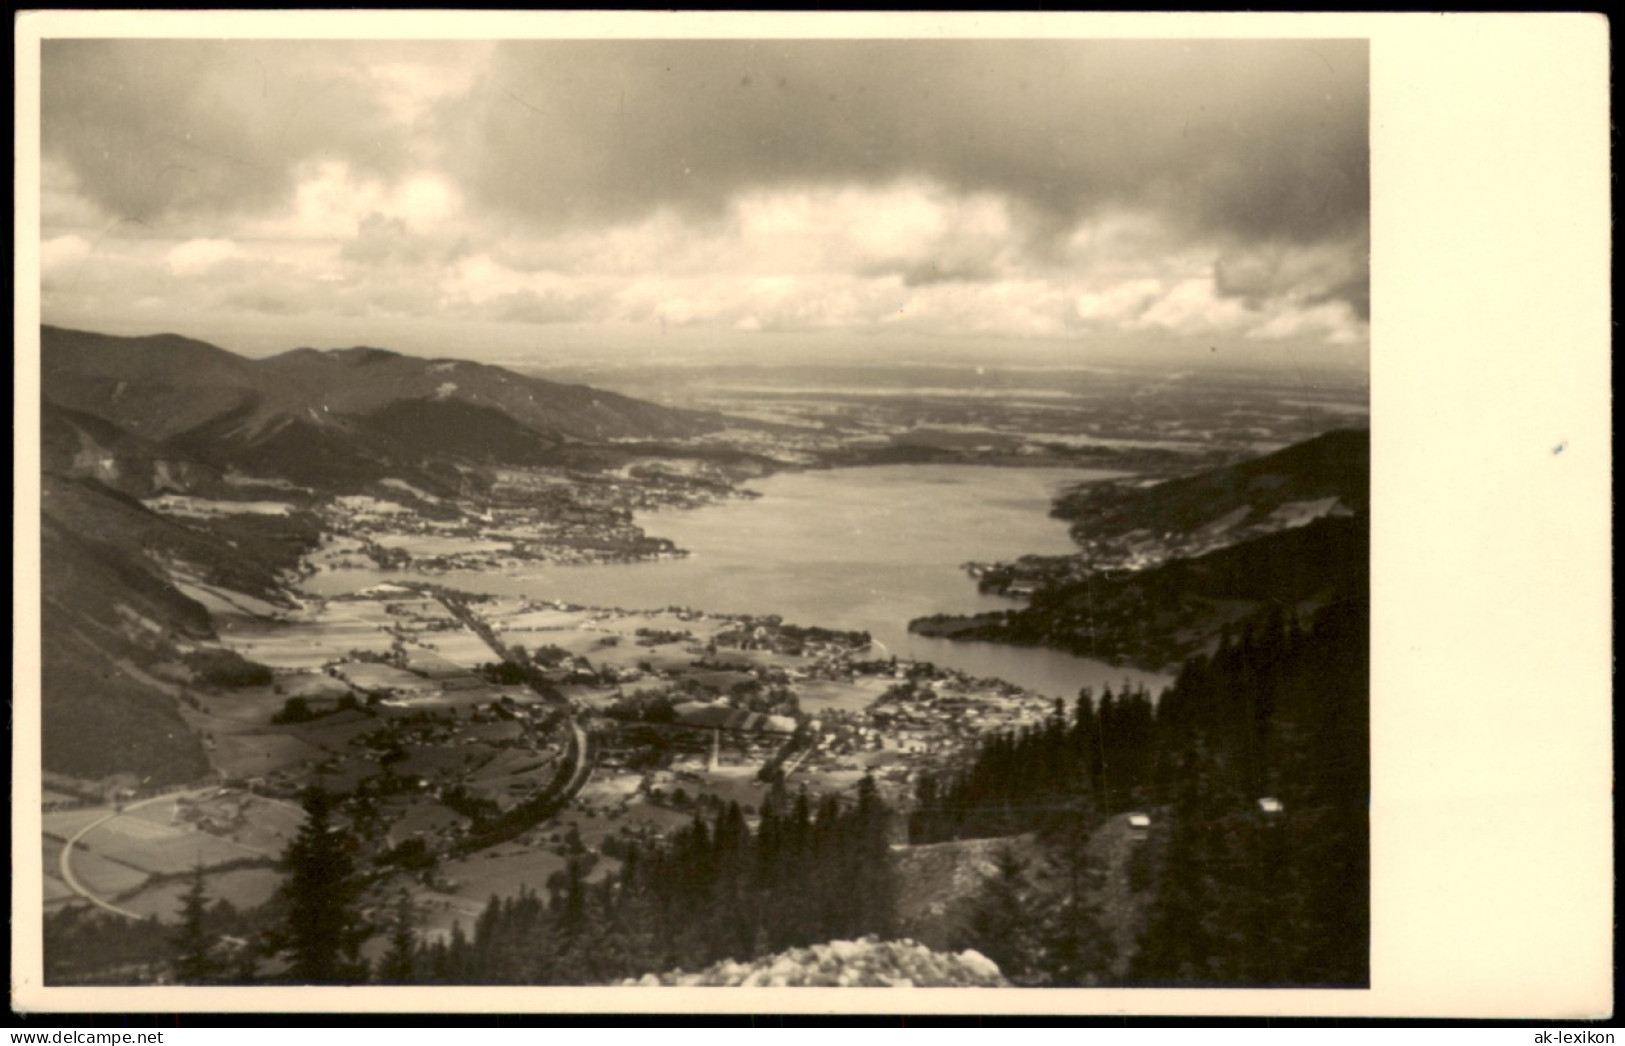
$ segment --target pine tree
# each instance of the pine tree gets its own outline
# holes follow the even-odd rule
[[[1099,818],[1088,813],[1068,815],[1052,834],[1051,845],[1061,876],[1059,896],[1052,906],[1054,912],[1043,932],[1046,969],[1053,984],[1072,986],[1095,986],[1109,979],[1116,952],[1115,940],[1102,927],[1094,894],[1099,873],[1092,863],[1087,849],[1099,822]]]
[[[437,941],[432,945],[427,956],[428,977],[429,983],[440,985],[453,985],[470,983],[467,976],[471,958],[471,949],[461,922],[454,922],[449,940]]]
[[[743,960],[750,957],[757,935],[757,894],[752,888],[755,872],[751,833],[737,802],[730,802],[717,819],[714,835],[714,873],[709,904],[709,942],[716,956]]]
[[[627,851],[610,910],[604,952],[617,977],[633,976],[664,969],[666,949],[660,938],[658,903],[644,873],[644,855],[635,844]]]
[[[222,965],[213,952],[211,936],[205,924],[207,905],[205,890],[204,868],[200,859],[194,868],[189,888],[182,898],[181,925],[173,941],[174,948],[173,973],[177,983],[199,985],[214,982],[223,972]]]
[[[954,949],[972,948],[995,962],[1005,977],[1015,984],[1030,986],[1044,983],[1042,929],[1041,921],[1033,910],[1026,881],[1026,864],[1012,847],[1006,846],[998,851],[994,874],[987,879],[973,901],[969,920],[953,944]]]
[[[857,806],[852,816],[854,840],[849,846],[850,860],[854,863],[853,876],[856,932],[890,938],[895,930],[898,885],[890,847],[890,811],[881,799],[873,777],[866,774],[859,784]]]
[[[381,984],[412,984],[416,978],[416,960],[418,949],[415,927],[415,915],[410,896],[403,891],[397,903],[394,919],[392,923],[389,950],[380,961],[376,976]]]
[[[288,977],[299,983],[322,984],[356,983],[366,980],[367,966],[358,953],[372,931],[360,914],[359,903],[364,884],[355,867],[348,838],[333,822],[334,799],[320,788],[311,788],[304,798],[305,821],[284,855],[282,865],[287,877],[281,891],[286,913],[276,943],[289,960]]]

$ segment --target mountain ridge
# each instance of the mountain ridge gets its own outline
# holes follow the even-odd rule
[[[1013,562],[977,568],[981,590],[1030,597],[1024,608],[975,615],[935,615],[910,622],[911,631],[940,637],[1062,649],[1077,655],[1156,669],[1173,664],[1215,643],[1223,630],[1270,604],[1303,612],[1369,586],[1369,431],[1341,428],[1249,460],[1147,485],[1134,480],[1096,482],[1058,495],[1051,514],[1069,521],[1080,552],[1059,556],[1027,556]]]
[[[677,441],[720,426],[715,416],[667,408],[584,386],[564,385],[469,361],[419,358],[369,346],[335,350],[299,349],[256,361],[198,340],[171,334],[124,337],[43,325],[41,329],[41,577],[43,750],[47,769],[93,779],[121,773],[158,781],[190,780],[209,762],[176,707],[190,692],[161,666],[218,637],[209,610],[186,594],[196,584],[286,606],[286,578],[323,531],[310,505],[326,495],[378,492],[390,481],[448,499],[489,489],[500,466],[546,466],[562,448],[613,454],[613,441]],[[213,500],[274,500],[288,504],[287,514],[189,518],[155,512],[140,499],[178,493]]]
[[[1245,533],[1289,505],[1334,498],[1350,513],[1369,508],[1369,430],[1336,429],[1256,458],[1143,487],[1111,482],[1086,485],[1059,496],[1051,514],[1070,521],[1073,536],[1081,544],[1111,540],[1140,529],[1158,533],[1208,530]]]
[[[278,478],[324,488],[359,489],[390,475],[445,488],[447,471],[429,465],[450,457],[485,464],[533,464],[540,455],[568,442],[683,439],[722,427],[721,416],[661,406],[588,386],[562,384],[473,361],[418,357],[369,346],[330,350],[299,348],[262,359],[248,359],[202,341],[172,334],[126,337],[41,325],[42,399],[58,411],[51,419],[60,443],[65,411],[99,419],[152,448],[136,456],[152,459],[173,456],[222,472],[232,468],[269,470]],[[422,414],[429,427],[450,438],[428,442],[403,421],[402,412]],[[467,426],[449,425],[446,415],[456,413]],[[120,442],[104,431],[102,443]]]

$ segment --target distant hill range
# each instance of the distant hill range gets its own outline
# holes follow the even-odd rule
[[[532,464],[563,444],[682,438],[722,427],[720,416],[668,408],[585,386],[561,384],[470,361],[420,358],[368,347],[333,350],[299,349],[255,361],[206,343],[174,335],[120,337],[44,326],[41,330],[41,378],[48,437],[55,431],[48,468],[65,464],[60,451],[114,463],[129,459],[144,476],[149,465],[163,462],[170,478],[180,469],[198,478],[232,470],[337,492],[357,490],[388,476],[442,490],[459,484],[458,464]],[[166,471],[154,470],[151,482],[163,484]],[[77,447],[66,438],[65,426],[76,430]]]
[[[940,615],[911,622],[912,631],[950,638],[1054,647],[1090,657],[1154,668],[1168,666],[1214,644],[1224,629],[1268,608],[1305,614],[1328,602],[1364,593],[1369,583],[1369,433],[1362,430],[1337,430],[1250,461],[1148,486],[1128,480],[1082,486],[1058,498],[1053,514],[1072,521],[1072,534],[1084,551],[1070,556],[1029,557],[985,570],[980,583],[983,590],[1030,596],[1025,608],[964,617]]]
[[[321,496],[365,491],[389,477],[441,495],[478,489],[489,466],[537,464],[599,453],[628,441],[674,441],[720,427],[721,417],[675,410],[587,387],[559,384],[476,363],[415,358],[379,349],[297,350],[267,359],[249,360],[207,343],[172,335],[126,338],[46,326],[41,329],[43,752],[45,769],[93,779],[119,773],[157,782],[191,780],[209,768],[202,743],[177,711],[187,673],[178,663],[184,646],[214,638],[215,622],[177,577],[219,593],[282,602],[285,576],[319,537],[319,521],[304,508]],[[139,499],[166,492],[238,499],[268,497],[294,507],[288,515],[234,514],[188,521],[150,511]]]
[[[1122,481],[1082,485],[1057,500],[1052,514],[1071,521],[1071,534],[1097,566],[1116,566],[1142,552],[1142,559],[1197,555],[1328,515],[1349,515],[1369,509],[1369,431],[1346,429],[1330,432],[1249,461],[1147,486]]]

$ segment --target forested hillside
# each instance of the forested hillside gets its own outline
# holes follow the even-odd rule
[[[1211,546],[1215,539],[1232,542],[1253,536],[1280,520],[1296,506],[1309,507],[1321,502],[1336,503],[1342,511],[1356,512],[1369,508],[1370,437],[1366,429],[1335,430],[1269,454],[1233,465],[1145,486],[1129,482],[1090,483],[1058,497],[1053,515],[1070,521],[1075,540],[1098,556],[1135,535],[1157,535],[1167,540],[1176,554],[1188,554],[1185,544]]]
[[[889,936],[895,931],[896,886],[888,846],[889,812],[867,781],[853,803],[775,793],[753,832],[737,804],[728,806],[712,823],[697,818],[666,841],[623,851],[619,872],[590,883],[583,862],[575,861],[555,880],[549,899],[530,892],[490,901],[471,938],[457,932],[449,940],[420,945],[403,935],[383,979],[415,983],[460,984],[591,984],[678,968],[693,970],[728,958],[741,961],[789,948],[866,935]]]
[[[960,770],[922,780],[910,832],[916,842],[1045,831],[1125,810],[1144,811],[1151,822],[1135,859],[1154,896],[1127,980],[1137,984],[1360,985],[1368,981],[1368,817],[1369,786],[1368,601],[1355,594],[1322,608],[1307,627],[1277,610],[1225,637],[1215,654],[1190,659],[1155,706],[1145,693],[1082,695],[1070,715],[1061,707],[1045,726],[992,738]]]
[[[918,619],[910,624],[913,631],[957,639],[1055,647],[1081,656],[1155,667],[1174,664],[1207,647],[1223,629],[1270,605],[1307,611],[1362,587],[1369,557],[1369,515],[1322,518],[1298,528],[1271,533],[1193,558],[1178,558],[1138,571],[1103,571],[1041,587],[1021,609],[967,617],[942,616]]]

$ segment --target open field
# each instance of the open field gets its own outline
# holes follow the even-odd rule
[[[295,805],[282,801],[249,796],[239,796],[242,800],[242,822],[233,824],[228,838],[241,846],[267,854],[279,855],[296,834],[303,819],[303,812]]]
[[[482,613],[501,631],[552,631],[578,628],[587,618],[587,613],[580,611],[569,611],[557,609],[537,609],[505,614],[500,611]]]
[[[443,940],[451,935],[454,926],[460,925],[466,935],[472,936],[475,922],[486,902],[475,902],[458,895],[436,892],[419,887],[410,891],[420,937],[426,941]]]
[[[463,668],[469,668],[493,661],[495,656],[483,639],[465,628],[453,630],[427,630],[415,633],[418,645],[439,655],[445,660]]]
[[[229,731],[241,729],[245,726],[260,726],[268,723],[271,716],[281,709],[292,692],[278,694],[273,686],[244,688],[211,695],[204,702],[205,712],[188,707],[182,711],[193,719],[198,729],[206,731]],[[300,674],[289,678],[300,686],[309,685],[307,681],[314,678],[331,678],[319,675]]]
[[[549,851],[514,845],[503,845],[481,852],[464,859],[442,865],[442,873],[457,885],[452,895],[481,907],[494,895],[506,897],[517,894],[523,886],[545,895],[547,878],[565,867],[565,859]]]
[[[265,857],[264,853],[199,830],[178,829],[166,830],[149,822],[120,816],[86,834],[80,845],[88,845],[93,853],[154,874],[167,875],[188,872],[200,862],[207,868],[230,861]],[[81,848],[76,848],[72,858],[76,873],[85,878],[81,868]],[[152,829],[160,829],[164,834],[153,834]]]
[[[728,623],[706,619],[686,620],[670,612],[623,613],[592,609],[567,610],[535,609],[507,614],[480,608],[507,645],[522,645],[532,650],[552,645],[588,659],[595,665],[629,670],[645,662],[663,670],[688,666],[694,656],[687,648],[707,641]],[[638,630],[692,633],[692,638],[646,646]]]
[[[341,711],[334,714],[290,727],[290,731],[297,737],[309,744],[335,752],[348,751],[351,740],[382,729],[380,721],[370,717],[359,711]]]
[[[472,781],[483,782],[530,774],[550,774],[556,763],[556,752],[535,753],[522,749],[509,748],[500,751],[482,765],[470,776]]]
[[[256,907],[268,901],[281,883],[282,874],[273,868],[245,868],[205,874],[205,894],[209,904],[224,900],[240,909]],[[143,917],[155,915],[168,924],[177,922],[183,896],[190,887],[189,876],[154,884],[120,901],[120,906]]]
[[[576,796],[575,802],[583,808],[620,806],[630,801],[637,792],[643,777],[641,773],[630,772],[615,774],[600,772],[595,774]]]
[[[461,780],[486,760],[488,753],[483,750],[484,746],[461,746],[451,747],[432,746],[418,748],[408,751],[405,759],[394,765],[393,769],[398,775],[453,780]]]
[[[111,806],[97,806],[71,810],[47,812],[42,815],[42,831],[47,838],[65,842],[81,829],[105,817],[114,811]]]
[[[578,656],[595,654],[604,635],[599,632],[580,629],[562,630],[505,630],[499,632],[499,640],[510,649],[516,646],[522,646],[531,651],[550,646],[558,647]]]
[[[237,619],[252,620],[258,618],[278,616],[285,610],[266,601],[246,594],[234,592],[206,584],[199,580],[177,577],[175,581],[176,587],[184,594],[202,604],[222,622],[221,631],[226,633],[231,626],[226,623]]]
[[[684,669],[692,664],[694,656],[674,646],[653,649],[634,647],[628,648],[624,647],[602,653],[594,659],[594,663],[611,664],[621,668],[634,668],[646,664],[656,671],[669,672]]]
[[[896,680],[884,677],[860,677],[849,683],[826,680],[811,680],[797,683],[794,688],[801,711],[814,715],[827,711],[860,713],[881,696]]]
[[[271,893],[266,883],[277,874],[263,864],[281,853],[303,814],[290,806],[246,794],[204,790],[183,804],[174,796],[153,800],[94,824],[78,840],[69,858],[74,876],[93,895],[141,914],[164,914],[175,905],[189,872],[201,864],[206,870],[245,861],[257,862],[260,867],[242,869],[230,868],[206,874],[214,898],[224,897],[236,904],[260,904]],[[72,891],[57,876],[64,845],[46,836],[42,855],[47,868],[46,900],[61,901]],[[194,826],[182,816],[207,818],[218,824],[230,822],[230,838]],[[86,825],[58,817],[58,829],[73,825],[73,835]],[[148,895],[135,908],[121,904],[125,899]],[[113,812],[106,809],[82,812],[101,818]]]
[[[539,756],[526,752],[513,752],[515,756],[528,756],[516,764],[522,768],[512,772],[498,772],[488,766],[468,780],[468,786],[473,792],[506,807],[546,787],[552,780],[558,768],[551,755],[546,754]]]
[[[318,669],[357,650],[381,653],[389,651],[396,639],[377,621],[368,620],[364,612],[345,604],[332,604],[318,611],[306,611],[296,620],[280,623],[266,623],[257,628],[241,626],[222,636],[226,643],[245,657],[275,669]]]
[[[342,680],[320,672],[301,672],[296,674],[279,676],[278,682],[284,693],[280,695],[271,695],[284,700],[288,697],[298,697],[334,700],[353,693],[353,689]]]
[[[476,678],[468,669],[440,654],[438,650],[421,642],[417,642],[407,646],[405,650],[406,666],[408,671],[424,675],[433,680],[466,680]],[[428,635],[439,635],[443,633],[420,633],[420,639]]]
[[[437,686],[424,677],[390,665],[365,662],[351,662],[336,666],[335,672],[361,690],[382,690],[397,689],[407,691],[435,688]]]
[[[111,899],[139,888],[148,880],[149,875],[128,865],[114,861],[96,851],[77,846],[70,857],[74,874],[86,889],[101,897]]]
[[[580,685],[562,685],[557,688],[564,699],[574,705],[596,710],[608,708],[619,700],[621,695],[614,690],[584,684]],[[617,689],[627,695],[646,691],[654,691],[664,689],[668,684],[658,679],[646,678],[635,682],[619,684]]]
[[[134,844],[147,843],[158,843],[188,835],[191,829],[174,824],[174,803],[161,803],[128,812],[98,827],[85,836],[85,841],[102,840],[102,849],[109,850],[115,840]]]
[[[240,778],[263,776],[280,769],[323,757],[323,749],[290,734],[273,730],[259,730],[234,734],[217,734],[213,757],[216,764],[227,777]]]

